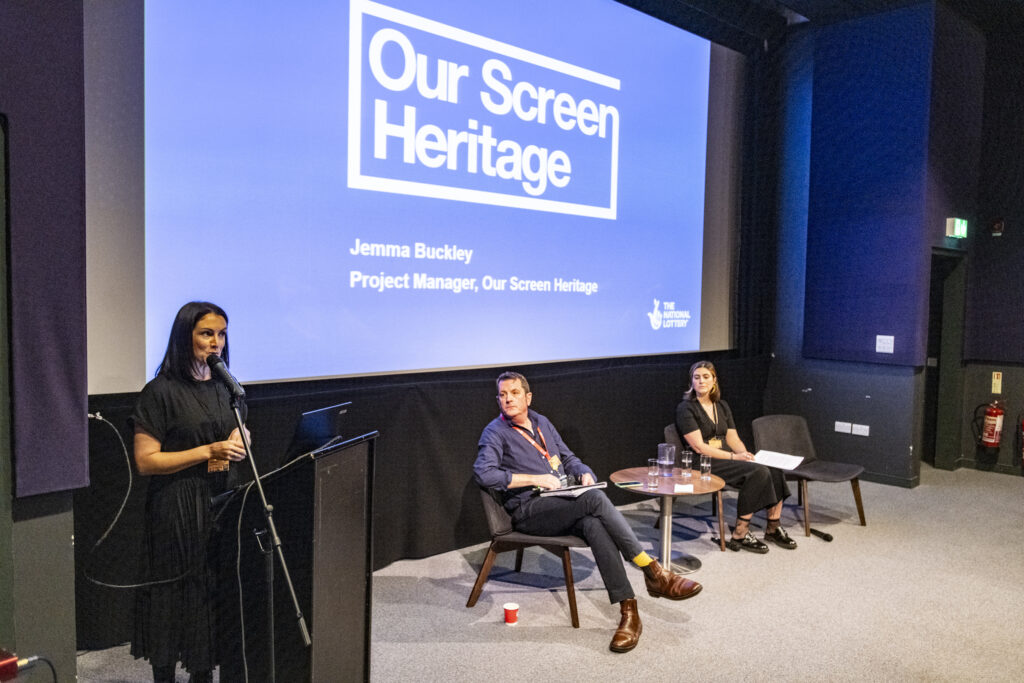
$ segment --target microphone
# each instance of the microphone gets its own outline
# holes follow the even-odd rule
[[[810,533],[821,538],[826,542],[830,542],[834,539],[832,535],[814,528],[810,528]]]
[[[211,370],[212,375],[222,382],[229,390],[233,398],[238,399],[244,398],[245,391],[235,378],[231,375],[220,356],[215,354],[209,354],[206,359],[207,364]]]

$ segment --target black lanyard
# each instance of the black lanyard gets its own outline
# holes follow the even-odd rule
[[[707,419],[712,420],[713,428],[713,436],[717,438],[720,436],[718,432],[719,418],[717,406],[717,402],[712,402],[712,409],[713,417],[709,418],[707,412],[698,400],[698,405],[701,411],[701,414]]]

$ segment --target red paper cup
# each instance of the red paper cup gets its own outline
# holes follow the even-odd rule
[[[519,605],[516,603],[507,603],[503,604],[504,612],[505,625],[516,625],[518,622],[518,613]]]

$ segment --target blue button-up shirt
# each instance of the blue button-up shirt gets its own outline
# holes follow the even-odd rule
[[[528,487],[509,489],[513,474],[552,474],[557,477],[566,474],[580,477],[586,473],[597,479],[592,470],[584,464],[565,444],[551,422],[543,416],[529,409],[528,415],[534,430],[531,435],[537,443],[541,442],[537,435],[539,428],[550,456],[558,456],[560,463],[556,472],[551,468],[546,458],[510,423],[500,416],[491,421],[484,429],[479,439],[477,456],[474,466],[474,478],[478,485],[505,492],[505,508],[511,511],[518,507],[522,500],[532,495],[532,489]]]

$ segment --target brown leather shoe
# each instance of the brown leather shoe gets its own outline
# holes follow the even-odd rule
[[[657,561],[653,561],[643,568],[646,586],[649,594],[654,597],[663,597],[674,600],[682,600],[692,597],[701,591],[702,585],[663,568]]]
[[[619,653],[628,652],[635,648],[642,632],[642,624],[637,609],[636,599],[628,599],[620,602],[621,617],[619,626],[610,642],[610,650]]]

